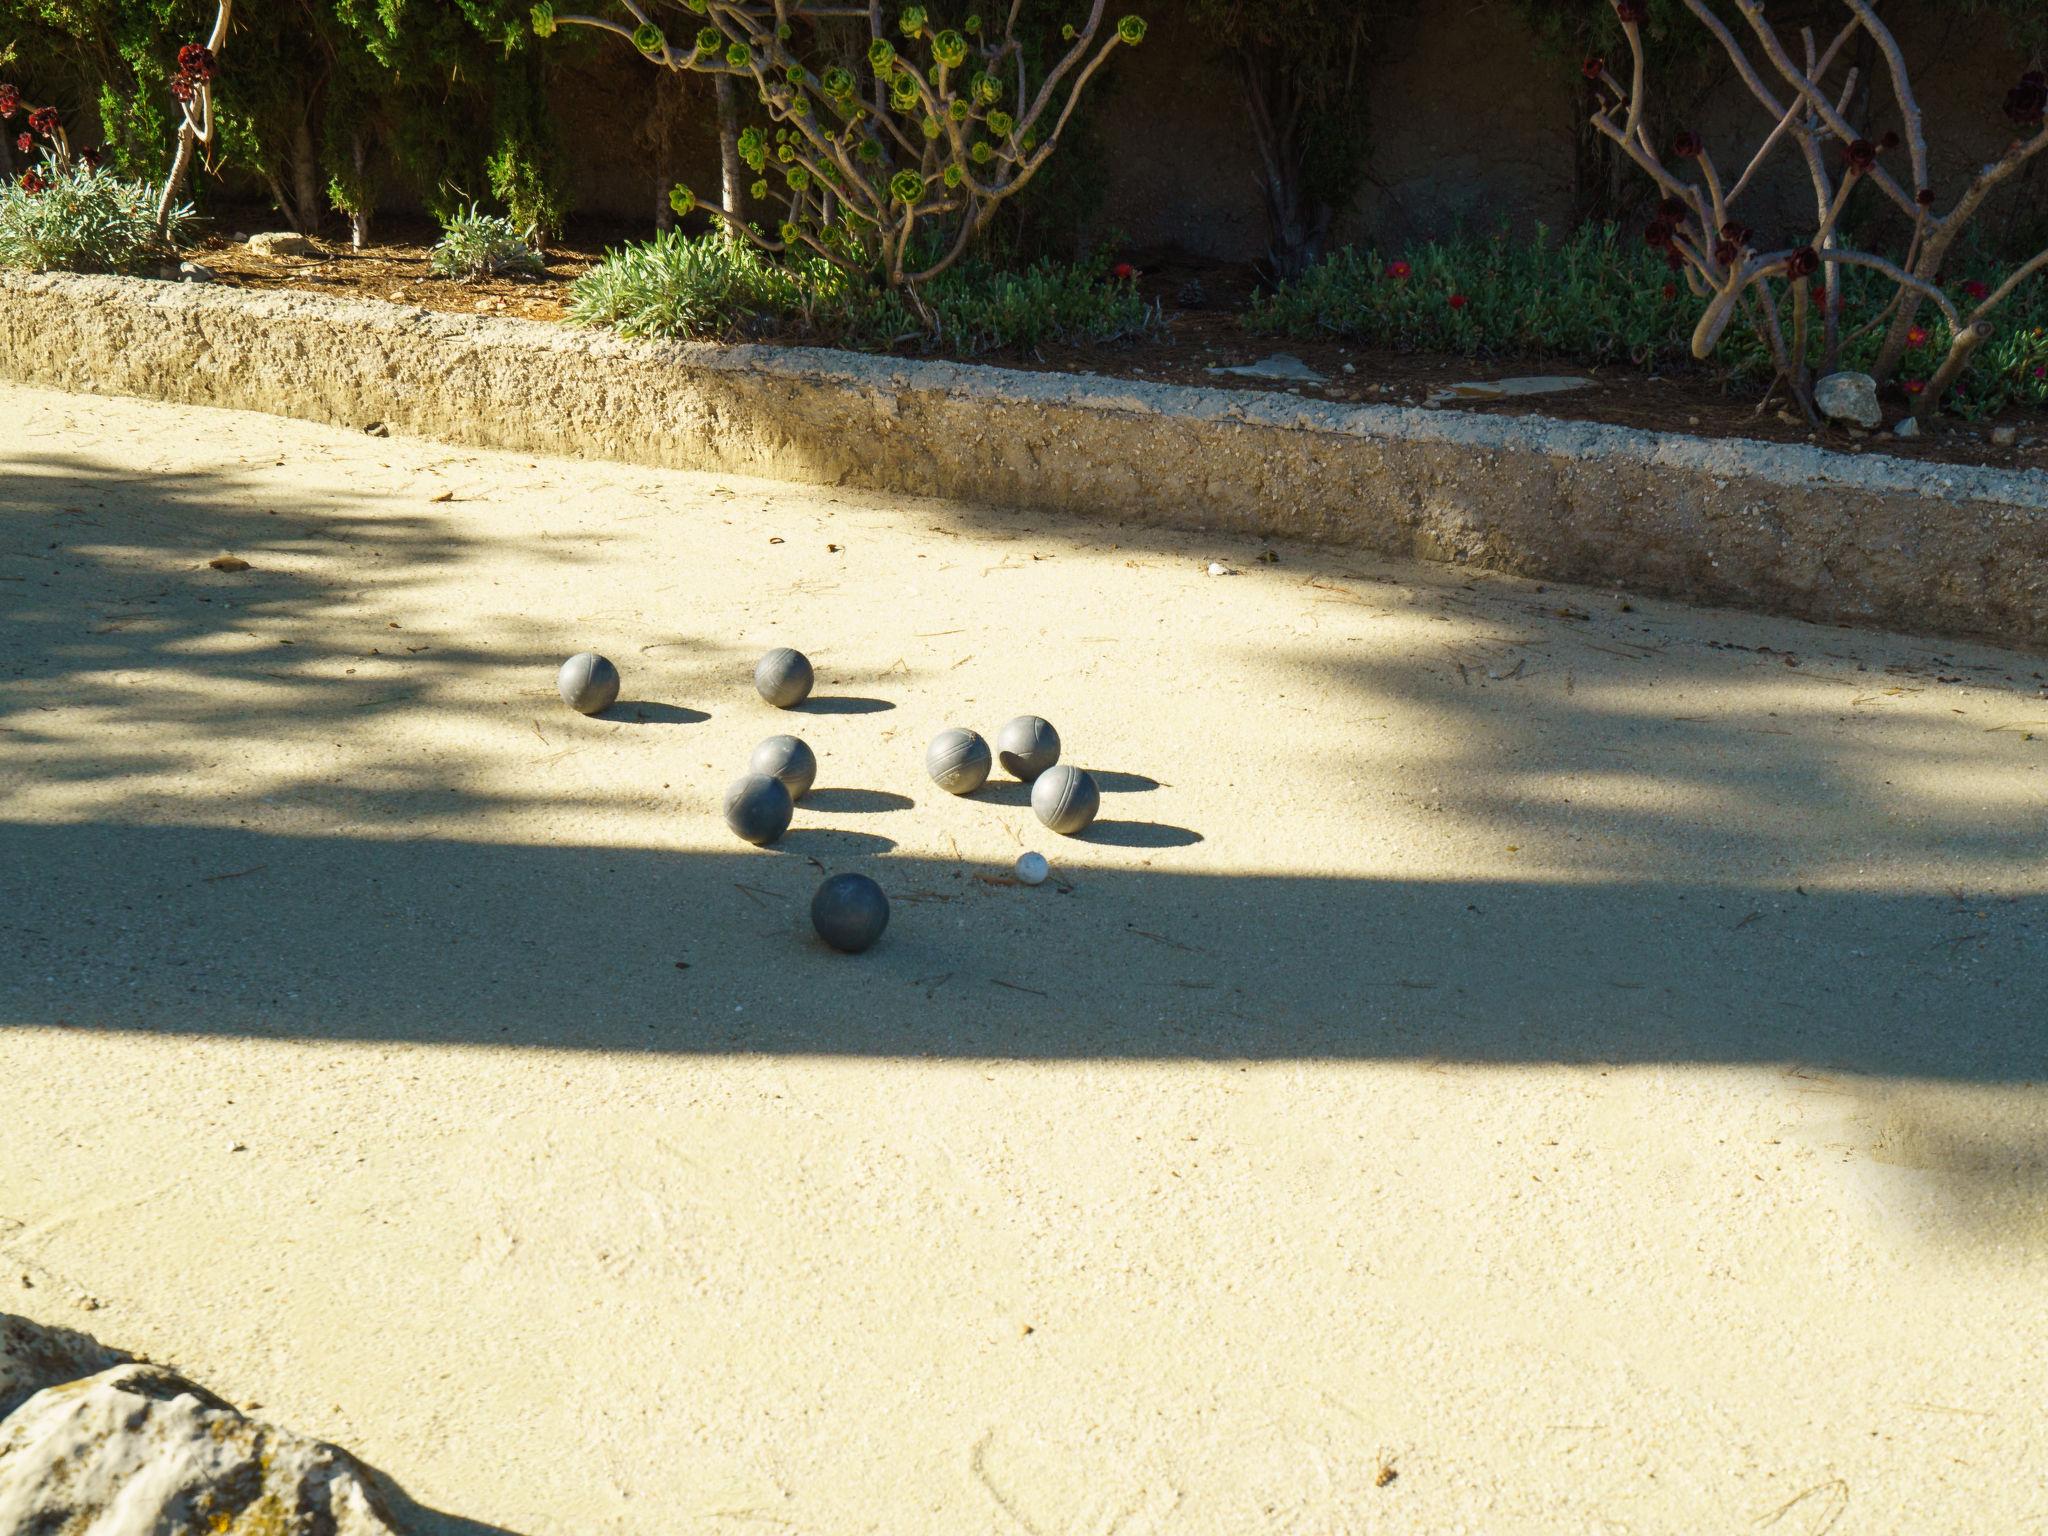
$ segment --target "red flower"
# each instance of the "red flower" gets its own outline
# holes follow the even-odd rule
[[[34,141],[32,135],[27,132],[23,132],[15,139],[15,147],[20,153],[25,154],[32,152]]]
[[[182,103],[190,103],[196,93],[196,84],[193,77],[183,72],[173,77],[170,86],[170,90],[175,99]]]
[[[1809,247],[1794,252],[1787,260],[1787,275],[1793,279],[1808,278],[1820,269],[1821,262],[1818,253]]]
[[[199,80],[208,80],[213,77],[216,67],[214,56],[208,48],[201,44],[191,43],[180,47],[177,57],[178,70],[182,74],[189,75]]]
[[[47,190],[52,183],[38,170],[32,169],[23,174],[19,180],[19,185],[24,192],[30,195],[35,195]]]
[[[20,106],[20,96],[18,88],[11,84],[0,84],[0,120],[11,118]]]
[[[1582,73],[1587,80],[1599,81],[1606,72],[1606,61],[1601,55],[1593,55],[1586,58],[1582,65]]]
[[[98,169],[101,165],[104,158],[104,150],[99,146],[88,146],[79,152],[78,159],[88,169]]]
[[[1925,328],[1918,326],[1914,326],[1907,332],[1907,341],[1909,345],[1916,348],[1926,345],[1929,339],[1929,334]]]
[[[1638,24],[1646,19],[1646,7],[1642,0],[1613,0],[1615,13],[1618,19],[1625,24]]]
[[[1863,174],[1875,167],[1878,153],[1877,146],[1867,139],[1858,139],[1851,142],[1846,153],[1849,168],[1853,174]]]
[[[1412,268],[1408,262],[1402,260],[1391,263],[1387,270],[1389,277],[1396,281],[1407,281],[1412,275]]]
[[[1880,145],[1883,150],[1888,151],[1895,149],[1900,146],[1901,140],[1899,134],[1894,131],[1887,131],[1880,141]]]
[[[1903,387],[1908,394],[1916,397],[1924,393],[1926,386],[1925,380],[1910,379],[1903,382]]]
[[[1715,245],[1713,254],[1717,264],[1726,267],[1733,266],[1740,257],[1740,249],[1733,240],[1722,240]]]
[[[1449,307],[1455,311],[1461,311],[1468,307],[1470,301],[1467,296],[1460,294],[1452,294],[1448,301]]]
[[[1671,246],[1674,236],[1673,228],[1660,220],[1653,222],[1646,227],[1644,234],[1645,243],[1652,249],[1665,249]]]
[[[2033,371],[2033,377],[2038,380],[2048,380],[2048,366],[2038,366]]]
[[[1660,201],[1658,208],[1659,219],[1675,226],[1685,222],[1690,212],[1686,202],[1676,197],[1668,197]]]
[[[1129,262],[1120,262],[1113,267],[1112,272],[1113,278],[1119,281],[1128,281],[1135,280],[1139,275],[1138,269]]]
[[[1932,188],[1921,188],[1916,195],[1916,200],[1921,207],[1932,207],[1936,201],[1936,195]]]
[[[1663,286],[1662,293],[1663,297],[1667,302],[1676,300],[1679,293],[1678,285],[1671,283],[1667,283]]]
[[[1989,297],[1990,290],[1982,281],[1968,280],[1961,285],[1962,292],[1968,297],[1974,300],[1981,301]]]
[[[46,137],[54,135],[60,126],[59,115],[54,108],[45,106],[34,110],[29,116],[28,123],[32,131]]]
[[[1704,151],[1703,139],[1696,131],[1686,130],[1679,133],[1674,141],[1673,151],[1679,158],[1692,159],[1700,157]]]

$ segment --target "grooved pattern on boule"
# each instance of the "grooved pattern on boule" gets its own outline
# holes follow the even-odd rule
[[[724,800],[724,814],[728,827],[744,841],[760,846],[773,843],[788,829],[793,813],[793,802],[787,788],[777,779],[761,773],[750,773],[730,785]]]
[[[890,913],[888,899],[877,883],[865,875],[848,873],[829,877],[815,893],[811,908],[812,924],[821,938],[832,947],[846,953],[858,953],[870,947],[879,938],[888,924]]]
[[[783,734],[764,739],[754,750],[748,763],[751,772],[775,778],[784,785],[793,801],[801,800],[815,782],[818,766],[816,756],[807,743],[794,736]]]
[[[1056,765],[1045,770],[1034,782],[1031,797],[1032,807],[1039,820],[1052,831],[1071,836],[1084,830],[1095,820],[1100,804],[1099,790],[1091,775],[1084,770],[1065,765]]]
[[[992,757],[988,743],[977,733],[967,728],[949,728],[933,739],[927,751],[926,768],[933,782],[948,793],[962,796],[974,793],[984,785],[991,771]]]
[[[1061,749],[1060,739],[1055,729],[1043,718],[1025,714],[1008,721],[997,735],[996,755],[1006,772],[1021,781],[1033,781],[1058,761]]]
[[[755,670],[755,685],[762,697],[777,708],[791,708],[805,700],[811,692],[815,677],[812,664],[803,654],[791,648],[781,647],[770,651],[761,658]]]
[[[558,671],[557,688],[565,703],[580,713],[593,715],[601,712],[617,700],[621,684],[620,673],[610,660],[594,652],[585,651],[570,657]]]

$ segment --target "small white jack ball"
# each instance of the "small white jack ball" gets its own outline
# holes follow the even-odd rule
[[[1049,863],[1043,855],[1035,852],[1026,852],[1020,856],[1015,865],[1015,875],[1022,884],[1033,886],[1041,885],[1049,877]]]

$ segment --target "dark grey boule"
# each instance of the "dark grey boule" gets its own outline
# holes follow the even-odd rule
[[[791,735],[777,735],[762,741],[754,750],[749,761],[750,771],[777,779],[784,785],[793,801],[801,800],[815,782],[818,765],[815,754],[805,742]]]
[[[1084,770],[1065,765],[1047,768],[1034,782],[1031,797],[1032,808],[1040,821],[1051,830],[1064,835],[1075,835],[1086,829],[1096,817],[1100,804],[1099,790],[1091,775]]]
[[[810,908],[813,924],[821,939],[834,948],[847,953],[859,953],[871,947],[885,930],[890,916],[888,899],[877,883],[864,875],[849,873],[829,877],[817,890]]]
[[[617,700],[621,683],[619,672],[610,660],[594,652],[583,652],[570,657],[558,671],[557,688],[565,703],[579,712],[588,715],[600,713]]]
[[[1030,782],[1056,763],[1060,755],[1061,746],[1058,734],[1050,724],[1040,717],[1025,715],[1013,719],[1003,726],[997,737],[996,754],[1005,771],[1021,781]]]
[[[811,692],[815,679],[811,663],[801,652],[785,647],[771,650],[762,657],[755,670],[755,684],[762,697],[777,708],[791,708],[805,700]]]
[[[724,799],[724,815],[729,828],[744,841],[760,846],[773,843],[788,829],[793,813],[793,803],[789,792],[779,780],[766,774],[750,773],[730,786]]]
[[[962,796],[974,793],[984,785],[991,771],[992,757],[988,744],[977,732],[963,728],[949,728],[935,737],[928,748],[926,760],[927,771],[933,782],[948,793]]]

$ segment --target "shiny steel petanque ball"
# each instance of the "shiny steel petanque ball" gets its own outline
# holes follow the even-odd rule
[[[811,907],[812,922],[821,939],[834,948],[847,953],[859,953],[871,947],[885,930],[890,917],[888,899],[877,883],[864,875],[848,873],[829,877],[816,892]]]
[[[1100,803],[1099,791],[1092,777],[1084,770],[1064,765],[1047,768],[1034,782],[1031,797],[1032,808],[1040,821],[1052,831],[1065,835],[1075,835],[1086,829],[1096,817]]]
[[[984,785],[991,770],[992,759],[989,745],[977,732],[963,728],[949,728],[935,737],[928,748],[926,760],[927,771],[933,782],[948,793],[962,796],[972,794]]]
[[[777,708],[789,709],[803,702],[809,695],[814,684],[814,671],[808,658],[798,651],[785,647],[771,650],[762,657],[755,670],[755,684],[762,697]]]
[[[779,780],[766,774],[750,773],[729,787],[724,800],[724,815],[729,828],[744,841],[759,846],[773,843],[788,829],[793,813],[793,803],[789,792]]]
[[[1058,761],[1061,748],[1059,736],[1052,726],[1042,718],[1026,715],[1010,720],[997,735],[996,755],[1005,770],[1020,781],[1033,781]]]
[[[620,690],[620,675],[612,661],[594,652],[583,652],[569,658],[558,671],[558,690],[564,702],[580,713],[595,716],[615,702]]]
[[[778,735],[762,741],[754,750],[749,761],[750,772],[775,778],[786,788],[792,801],[801,800],[815,782],[818,766],[815,754],[805,742],[791,735]]]

